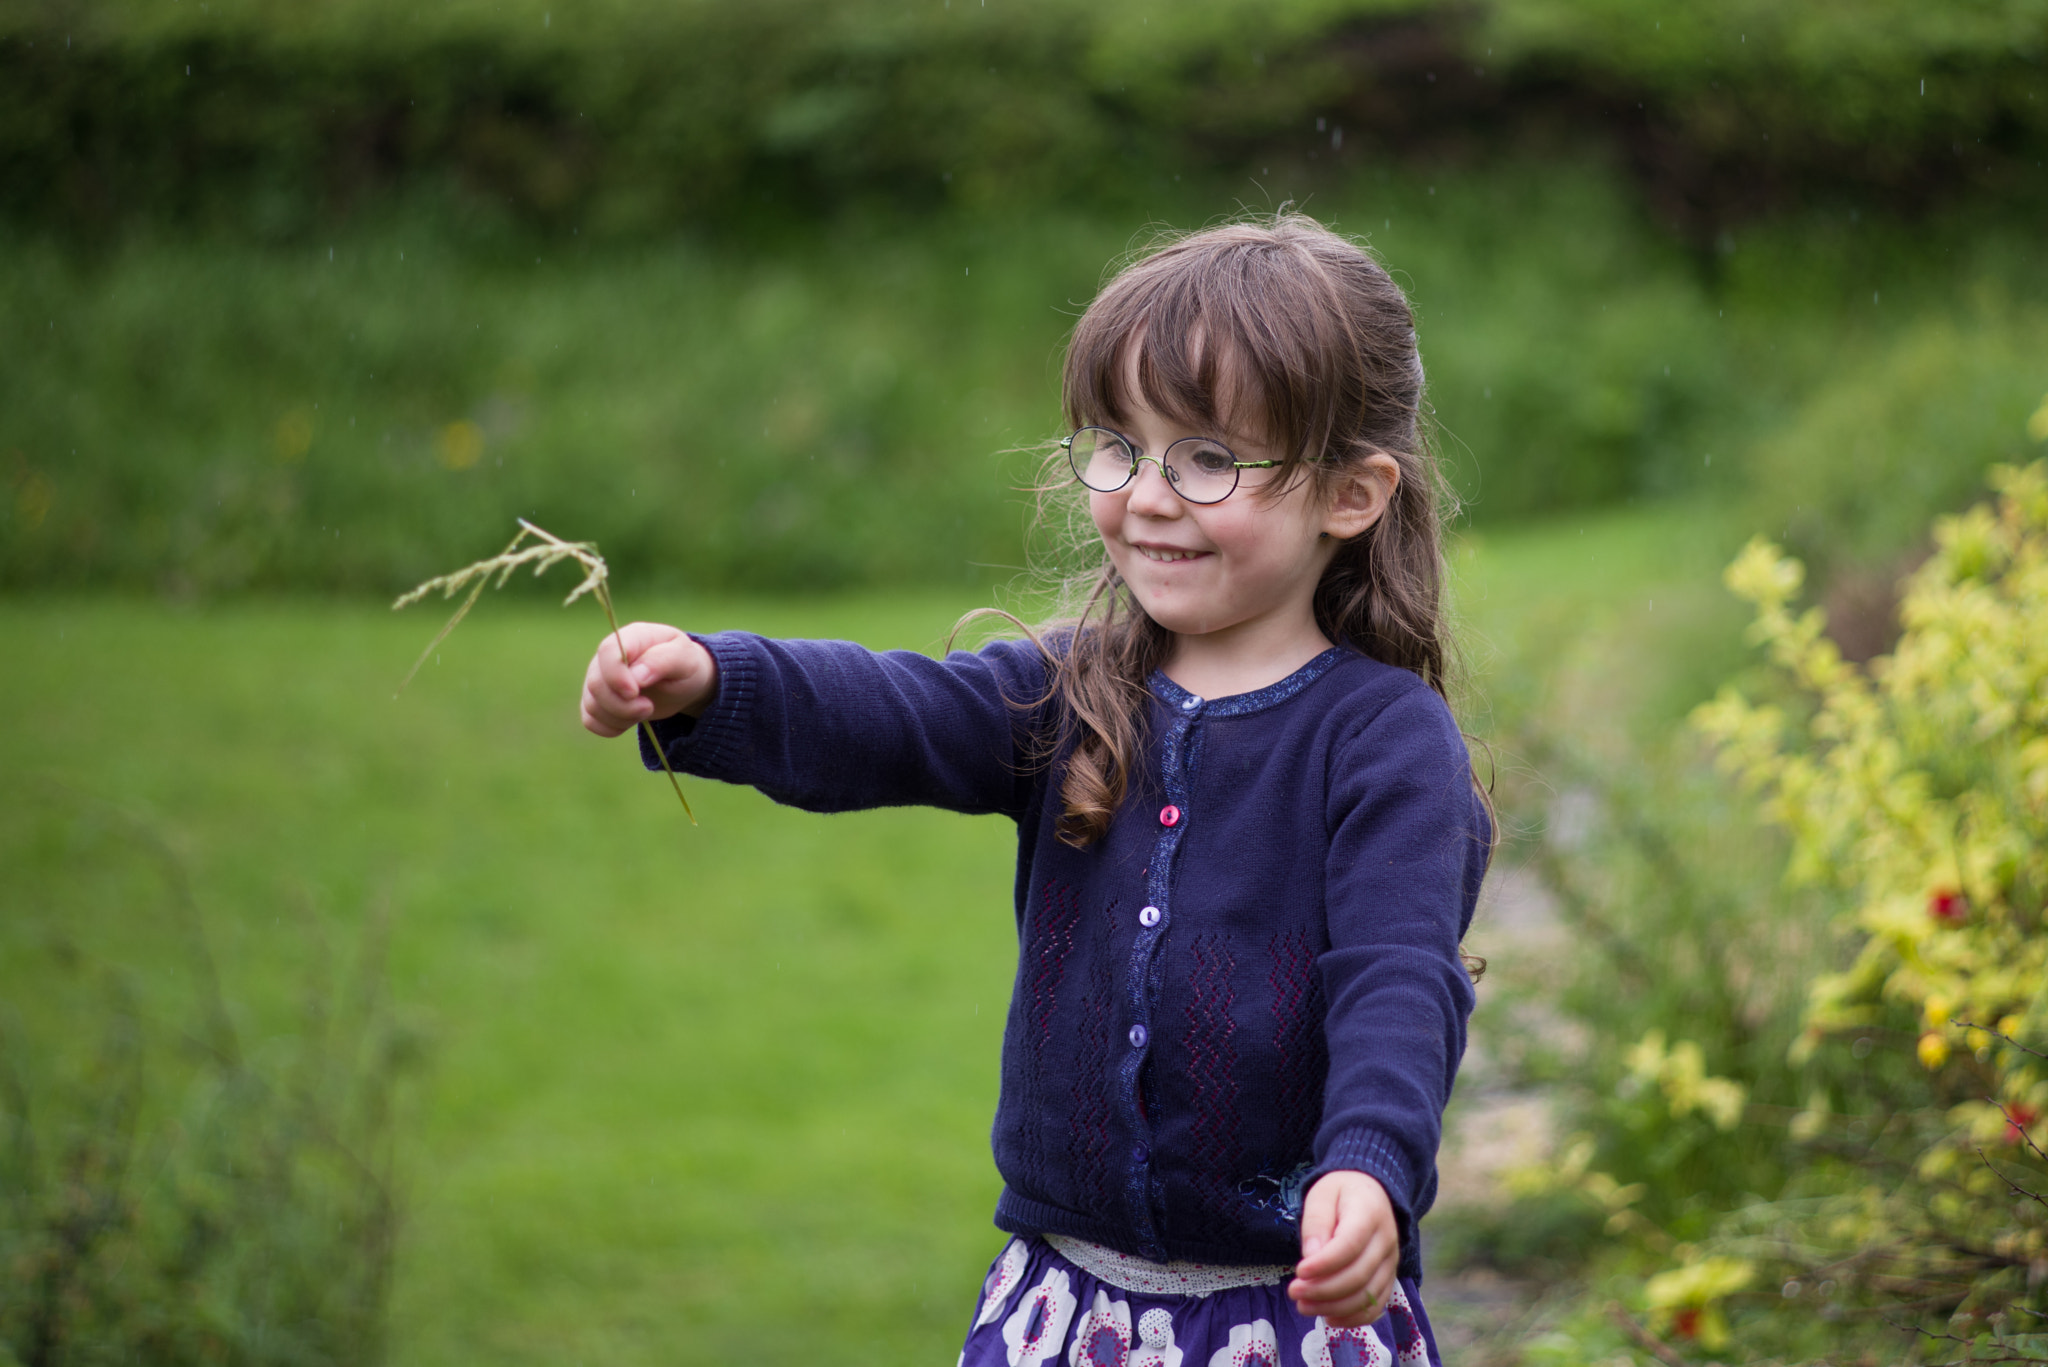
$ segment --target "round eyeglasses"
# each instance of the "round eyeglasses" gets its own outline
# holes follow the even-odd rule
[[[1121,489],[1136,476],[1141,461],[1152,459],[1171,488],[1182,498],[1196,504],[1214,504],[1228,497],[1238,485],[1242,469],[1272,469],[1281,463],[1275,460],[1240,461],[1224,444],[1208,438],[1185,438],[1170,444],[1158,458],[1145,456],[1128,439],[1107,428],[1083,427],[1061,442],[1077,480],[1092,491],[1108,493]]]

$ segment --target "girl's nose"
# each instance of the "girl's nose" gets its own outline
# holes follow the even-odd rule
[[[1150,459],[1141,459],[1129,485],[1129,507],[1142,515],[1159,517],[1178,515],[1183,500],[1172,488],[1158,463]]]

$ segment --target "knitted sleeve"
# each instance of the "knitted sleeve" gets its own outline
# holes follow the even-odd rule
[[[1490,832],[1483,804],[1473,789],[1469,755],[1447,707],[1435,692],[1419,683],[1354,728],[1334,754],[1325,817],[1331,834],[1325,898],[1331,946],[1318,963],[1327,1005],[1325,1026],[1330,1062],[1313,1176],[1336,1170],[1364,1171],[1382,1182],[1395,1207],[1405,1263],[1414,1261],[1415,1224],[1434,1198],[1436,1151],[1475,996],[1459,950],[1486,867]]]
[[[954,652],[941,661],[910,651],[874,652],[851,642],[779,640],[732,632],[698,637],[716,659],[720,679],[714,703],[700,719],[679,716],[656,724],[655,732],[677,772],[756,787],[779,802],[822,813],[894,805],[928,805],[969,813],[1022,813],[1030,787],[1030,735],[1046,676],[1040,655],[1031,644],[999,640],[974,653]],[[650,769],[660,764],[642,732],[641,757]]]

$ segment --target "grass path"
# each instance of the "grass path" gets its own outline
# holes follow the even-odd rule
[[[754,793],[692,783],[701,828],[688,827],[662,781],[576,727],[572,700],[599,616],[526,601],[486,603],[401,699],[390,690],[436,621],[365,605],[289,602],[179,612],[148,601],[0,602],[0,768],[7,796],[0,800],[0,992],[34,1018],[55,928],[89,955],[129,966],[169,1002],[179,977],[148,921],[151,894],[115,861],[81,859],[65,833],[74,812],[108,802],[143,814],[187,854],[237,1014],[255,1037],[289,1030],[312,906],[339,941],[378,898],[394,908],[393,994],[432,1039],[431,1063],[408,1122],[409,1220],[395,1303],[399,1364],[809,1362],[822,1342],[849,1364],[950,1361],[979,1272],[1000,1241],[987,1219],[998,1187],[986,1144],[1014,943],[1009,904],[1013,840],[1008,822],[903,810],[820,818],[778,809]],[[1459,561],[1494,717],[1509,718],[1548,677],[1531,653],[1572,654],[1586,639],[1636,640],[1661,659],[1720,621],[1712,573],[1728,539],[1684,512],[1626,516],[1484,540]],[[902,594],[799,604],[726,600],[624,605],[644,616],[931,649],[968,601]]]

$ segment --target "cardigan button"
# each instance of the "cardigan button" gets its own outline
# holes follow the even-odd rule
[[[1141,1165],[1149,1161],[1149,1148],[1144,1144],[1140,1143],[1133,1146],[1131,1153],[1133,1160]]]
[[[1202,699],[1197,696],[1189,696],[1182,704],[1183,711],[1191,711],[1200,706]]]
[[[1181,812],[1177,806],[1170,804],[1162,808],[1159,819],[1162,825],[1170,828],[1176,826],[1181,818]]]
[[[1149,1033],[1146,1026],[1142,1023],[1131,1026],[1128,1037],[1132,1048],[1142,1049],[1148,1041]]]
[[[1162,915],[1160,909],[1155,906],[1146,906],[1138,914],[1138,919],[1142,927],[1151,928],[1158,924]]]

